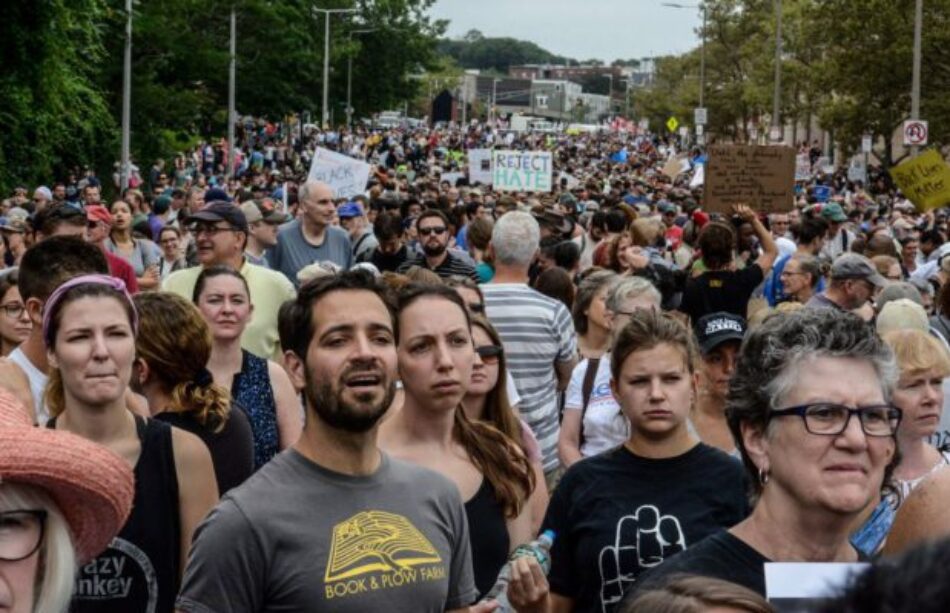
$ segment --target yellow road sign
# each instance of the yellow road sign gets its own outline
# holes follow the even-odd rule
[[[666,125],[670,132],[676,132],[677,128],[678,128],[679,124],[678,120],[672,116],[667,120]]]

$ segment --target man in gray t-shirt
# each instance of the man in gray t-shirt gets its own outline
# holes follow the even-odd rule
[[[296,275],[302,268],[316,262],[330,261],[347,271],[353,264],[352,244],[349,236],[345,230],[331,225],[336,211],[334,206],[332,189],[327,184],[309,180],[301,186],[298,196],[301,213],[298,218],[282,226],[278,234],[277,245],[267,252],[267,259],[272,269],[282,272],[296,286],[300,286]]]
[[[437,613],[462,610],[476,599],[467,521],[458,489],[449,480],[430,470],[387,457],[376,446],[377,426],[395,395],[396,359],[394,316],[384,299],[384,291],[367,272],[353,271],[317,280],[281,311],[282,330],[294,330],[293,338],[281,338],[291,378],[307,400],[307,421],[300,439],[239,487],[232,489],[196,530],[176,609],[186,613],[233,612],[331,612],[404,611]],[[471,613],[488,612],[490,605],[482,603],[468,609]]]

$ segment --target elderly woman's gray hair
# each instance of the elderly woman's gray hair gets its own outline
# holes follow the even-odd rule
[[[805,274],[809,274],[811,279],[810,284],[811,288],[816,288],[822,277],[821,263],[815,256],[796,253],[791,256],[789,260],[795,260],[799,265],[799,271]]]
[[[492,231],[491,245],[494,253],[494,259],[497,264],[515,267],[529,267],[539,247],[540,237],[540,227],[532,215],[517,210],[504,215],[496,221]]]
[[[632,298],[643,296],[651,300],[658,311],[661,307],[662,296],[658,289],[648,280],[642,277],[623,277],[613,285],[608,293],[606,300],[606,308],[615,313],[621,312],[626,301]]]
[[[798,380],[802,364],[820,357],[854,358],[869,361],[878,375],[884,400],[889,403],[899,372],[891,351],[870,326],[856,315],[826,308],[806,309],[769,316],[762,325],[748,333],[742,345],[735,373],[730,382],[726,411],[728,423],[754,487],[759,491],[761,487],[758,476],[758,470],[745,449],[741,429],[743,423],[763,432],[768,425],[770,411],[779,409]]]
[[[606,287],[617,281],[621,277],[612,271],[604,270],[590,273],[578,286],[572,311],[575,330],[578,334],[586,334],[588,330],[588,318],[587,313],[596,295]]]

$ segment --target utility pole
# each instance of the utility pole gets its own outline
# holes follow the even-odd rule
[[[351,49],[348,55],[347,86],[346,109],[346,123],[347,129],[350,129],[352,124],[352,115],[353,111],[352,102],[352,72],[353,54]],[[348,33],[349,42],[352,43],[352,38],[354,34],[362,34],[377,31],[374,29],[364,29],[360,30],[353,30]]]
[[[497,92],[497,85],[500,80],[496,78],[493,78],[492,87],[492,95],[491,106],[489,116],[489,120],[491,124],[494,124],[495,114],[496,110]]]
[[[325,23],[325,31],[323,73],[322,114],[322,129],[328,129],[330,118],[328,101],[329,83],[329,64],[330,42],[330,19],[332,14],[342,14],[359,12],[355,9],[321,9],[313,8],[314,13],[324,13]]]
[[[707,7],[705,3],[701,3],[700,6],[703,15],[702,38],[701,46],[700,79],[699,104],[699,108],[705,108],[704,103],[704,99],[706,84],[705,68],[706,60],[706,42],[707,20]]]
[[[132,0],[126,0],[125,4],[127,13],[126,28],[126,35],[124,51],[123,81],[121,131],[120,174],[120,191],[124,192],[129,186],[130,172],[130,116],[131,94],[131,61],[132,39],[132,20],[133,16],[132,5]]]
[[[780,115],[781,77],[782,30],[782,0],[775,0],[776,12],[776,27],[775,70],[773,103],[772,120],[772,140],[775,142],[780,142],[784,139]]]
[[[920,119],[920,90],[921,68],[922,40],[923,0],[916,0],[915,7],[914,33],[913,48],[912,97],[911,119],[917,120]],[[911,157],[916,157],[919,153],[919,146],[911,146]]]
[[[236,10],[233,4],[232,5],[230,16],[230,33],[229,66],[228,119],[227,139],[229,148],[228,153],[228,165],[227,174],[229,178],[234,178],[236,171],[236,157],[237,145],[235,141],[235,132],[236,114],[235,101],[236,79]]]

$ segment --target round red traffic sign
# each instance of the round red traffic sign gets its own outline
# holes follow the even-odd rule
[[[928,138],[928,127],[927,122],[918,120],[910,120],[905,122],[904,127],[904,137],[905,145],[922,145],[927,144]]]

